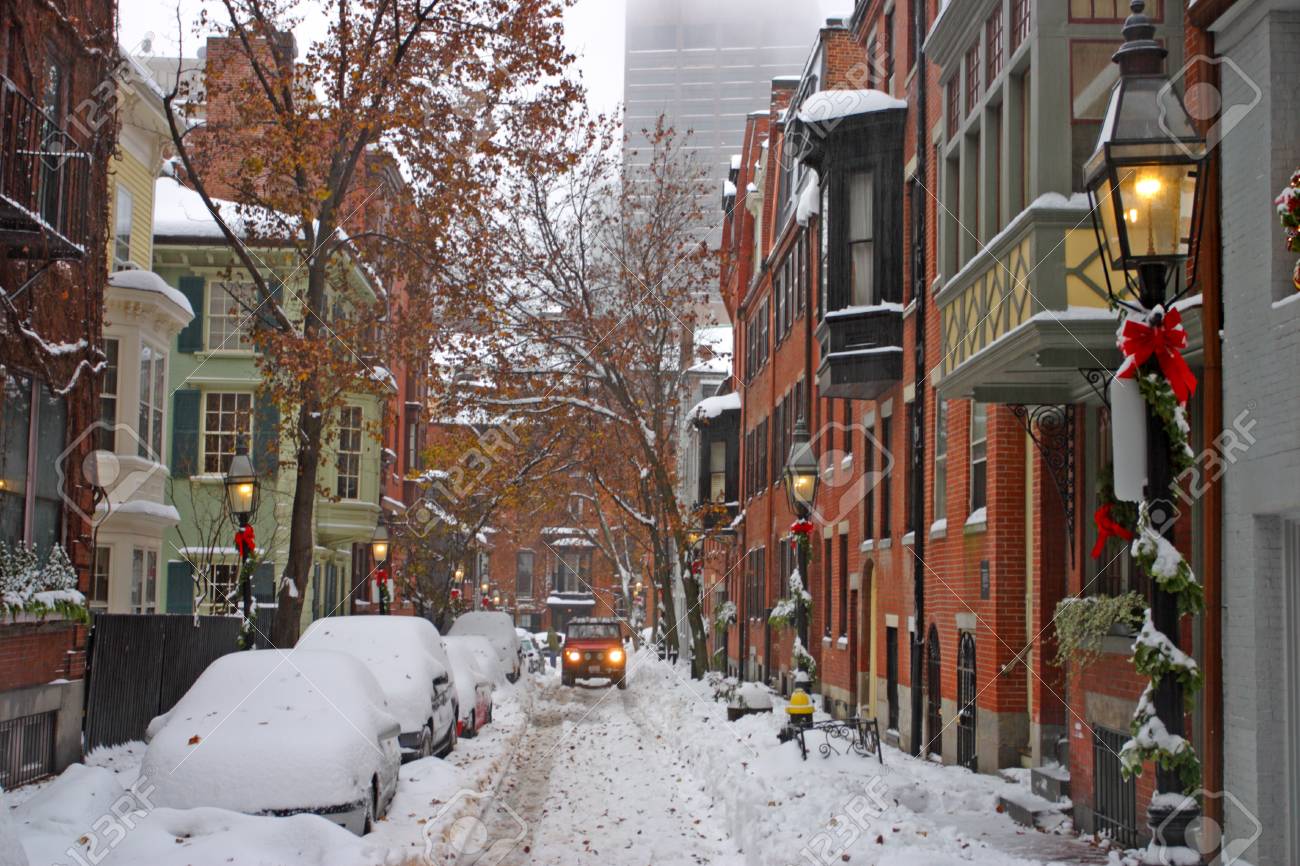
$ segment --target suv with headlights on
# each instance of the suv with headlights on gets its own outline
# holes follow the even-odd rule
[[[605,678],[622,689],[626,687],[626,653],[623,643],[622,628],[618,620],[601,618],[577,618],[570,621],[565,632],[562,669],[562,685],[573,686],[577,679]]]

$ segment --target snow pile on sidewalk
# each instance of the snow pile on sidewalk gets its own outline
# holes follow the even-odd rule
[[[752,715],[728,724],[723,705],[714,702],[707,686],[644,654],[637,661],[638,674],[631,693],[648,728],[676,745],[720,806],[730,832],[744,853],[747,866],[785,866],[792,863],[829,864],[843,862],[873,866],[1040,866],[1045,860],[1017,855],[1040,844],[1063,851],[1075,846],[1093,862],[1106,862],[1096,850],[1077,840],[1041,834],[1018,826],[997,810],[998,792],[1010,784],[1002,779],[918,760],[887,746],[883,762],[847,752],[844,741],[830,741],[842,754],[822,758],[817,747],[825,740],[820,732],[808,735],[809,760],[801,760],[796,743],[778,743],[777,730],[786,721],[781,700],[771,714]]]

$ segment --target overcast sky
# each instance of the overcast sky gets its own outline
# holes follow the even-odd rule
[[[588,102],[593,110],[608,112],[616,108],[622,97],[625,0],[579,0],[565,15],[565,46],[577,56],[578,71],[588,90]],[[135,54],[146,39],[151,40],[153,54],[174,57],[182,47],[185,55],[194,56],[197,44],[194,25],[205,5],[214,16],[220,4],[202,0],[119,0],[120,31],[119,40],[124,48]],[[322,36],[324,28],[320,19],[307,19],[294,31],[302,45]],[[852,6],[851,0],[789,0],[793,2],[818,2],[825,15],[840,13]],[[183,25],[183,31],[177,25],[178,8]],[[810,49],[814,33],[807,36]],[[178,40],[178,33],[183,33],[183,43]]]

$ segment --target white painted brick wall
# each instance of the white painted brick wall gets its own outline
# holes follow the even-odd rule
[[[1244,409],[1257,421],[1255,446],[1225,475],[1224,670],[1226,786],[1263,824],[1263,835],[1243,859],[1256,864],[1287,863],[1300,851],[1287,854],[1289,807],[1300,791],[1285,791],[1284,667],[1281,661],[1283,627],[1300,627],[1282,622],[1281,514],[1300,510],[1300,303],[1275,309],[1273,302],[1290,294],[1295,256],[1284,251],[1272,201],[1300,162],[1300,11],[1249,12],[1217,37],[1219,52],[1233,61],[1262,90],[1262,99],[1222,140],[1223,262],[1225,321],[1224,372],[1225,416],[1229,423]],[[1222,68],[1225,107],[1251,101],[1255,92],[1229,65]],[[1246,823],[1229,812],[1227,838],[1246,831]]]

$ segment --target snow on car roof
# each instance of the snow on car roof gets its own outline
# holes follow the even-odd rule
[[[372,769],[383,757],[376,740],[381,732],[396,726],[377,681],[360,661],[342,653],[313,650],[259,650],[227,654],[211,664],[172,710],[150,723],[150,742],[140,772],[156,783],[155,804],[176,807],[216,806],[245,812],[334,806],[356,802],[367,796]]]
[[[313,622],[299,640],[298,648],[312,650],[332,650],[346,653],[364,664],[376,678],[388,701],[390,712],[396,717],[404,732],[418,731],[429,717],[431,706],[430,694],[433,679],[445,673],[447,668],[433,653],[431,647],[439,645],[439,636],[435,627],[426,620],[415,617],[367,616],[325,617]]]

